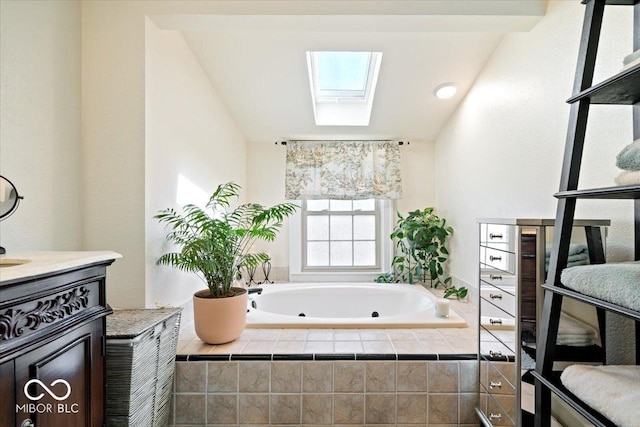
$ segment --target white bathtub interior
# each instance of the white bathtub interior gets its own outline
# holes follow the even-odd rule
[[[392,328],[467,327],[466,321],[453,310],[449,311],[449,317],[436,317],[435,312],[435,302],[438,298],[421,285],[364,283],[288,283],[262,285],[262,294],[251,294],[249,311],[247,317],[247,327],[254,328]]]

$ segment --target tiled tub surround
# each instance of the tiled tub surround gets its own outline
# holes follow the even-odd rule
[[[474,303],[451,301],[452,307],[469,325],[465,328],[399,329],[247,329],[239,339],[231,343],[217,346],[205,344],[195,337],[188,312],[183,315],[184,321],[179,343],[172,417],[175,426],[326,426],[478,426],[478,420],[475,413],[478,372],[475,357],[477,350],[477,312]]]
[[[173,417],[176,426],[232,426],[236,425],[337,426],[478,426],[478,421],[475,414],[477,382],[477,363],[473,361],[413,361],[409,360],[393,361],[315,361],[184,361],[176,363],[176,370]]]

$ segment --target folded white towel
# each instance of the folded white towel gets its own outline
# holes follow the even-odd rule
[[[639,49],[628,55],[623,59],[623,63],[625,66],[630,64],[631,63],[640,59],[640,49]]]
[[[625,170],[620,173],[614,180],[617,185],[633,185],[640,184],[640,171],[631,171]]]
[[[593,337],[597,336],[596,330],[586,323],[563,312],[561,314],[558,333],[559,337],[575,338],[586,337]]]
[[[640,418],[640,405],[636,404],[640,401],[640,366],[626,366],[614,365],[602,366],[580,365],[571,365],[565,369],[561,376],[562,384],[579,398],[605,416],[618,426],[623,427],[638,427]]]

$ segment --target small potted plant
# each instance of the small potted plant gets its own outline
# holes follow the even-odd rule
[[[270,241],[274,240],[284,220],[296,210],[297,206],[290,203],[278,204],[268,208],[259,204],[245,203],[231,210],[231,201],[238,197],[240,189],[238,184],[231,182],[217,186],[204,209],[191,204],[184,206],[182,214],[171,208],[160,211],[155,218],[172,229],[166,236],[168,241],[175,244],[179,251],[164,254],[157,260],[157,264],[171,266],[184,271],[197,273],[208,288],[197,292],[193,296],[195,333],[203,341],[210,344],[219,344],[231,341],[240,336],[246,324],[247,290],[234,285],[242,267],[250,268],[269,259],[265,253],[249,253],[249,249],[256,240]]]
[[[421,210],[410,211],[406,218],[397,212],[398,222],[390,237],[395,240],[396,252],[392,262],[392,271],[379,276],[375,281],[383,283],[398,282],[413,283],[430,281],[431,286],[438,288],[441,284],[444,289],[444,298],[454,296],[459,299],[466,297],[468,291],[465,287],[457,288],[451,285],[451,277],[444,277],[444,270],[443,265],[448,259],[449,253],[445,244],[447,237],[453,233],[453,228],[446,225],[446,220],[436,215],[433,207],[428,207]]]

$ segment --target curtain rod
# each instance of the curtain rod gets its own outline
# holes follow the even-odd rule
[[[350,142],[367,141],[392,141],[390,140],[337,140],[340,141]],[[280,145],[286,146],[287,145],[287,141],[276,141],[275,145],[281,144]],[[410,145],[410,142],[398,141],[398,145],[403,146],[406,142],[406,145]],[[294,140],[296,141],[300,141],[304,142],[308,141],[310,142],[321,141],[325,141],[323,140]]]

